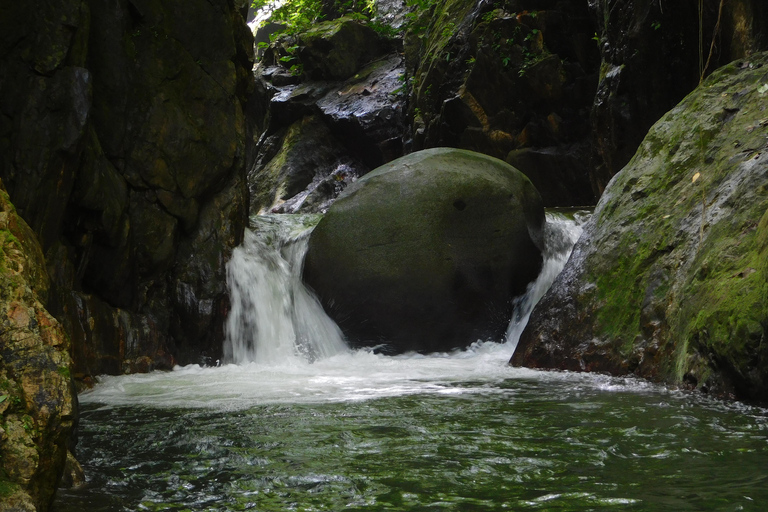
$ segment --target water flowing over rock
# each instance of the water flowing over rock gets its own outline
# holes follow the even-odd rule
[[[766,349],[768,318],[768,178],[766,100],[768,92],[768,54],[763,53],[728,65],[712,74],[703,84],[653,126],[632,161],[610,183],[566,267],[534,311],[511,362],[516,365],[635,375],[748,399],[768,400],[768,353]]]
[[[513,298],[522,295],[540,271],[544,213],[539,194],[524,175],[504,162],[484,155],[456,149],[439,148],[417,152],[384,165],[357,181],[342,194],[311,234],[304,272],[305,281],[315,290],[330,316],[336,321],[353,346],[385,345],[391,351],[444,351],[467,346],[479,339],[501,341],[511,316]]]
[[[250,71],[253,51],[252,38],[234,0],[156,0],[104,2],[93,0],[65,0],[52,5],[36,0],[4,5],[1,16],[0,55],[0,174],[19,212],[40,238],[52,280],[49,310],[61,321],[73,343],[77,374],[92,375],[171,366],[175,362],[198,362],[219,357],[223,335],[222,323],[228,308],[224,265],[232,249],[239,244],[247,219],[247,192],[245,178],[245,101],[252,87]]]
[[[301,270],[306,252],[309,235],[320,218],[316,215],[266,215],[253,218],[251,229],[246,231],[244,243],[236,249],[228,266],[227,280],[232,300],[232,308],[227,320],[224,361],[239,363],[283,364],[295,360],[312,361],[329,357],[346,351],[347,346],[338,327],[325,313],[319,301],[305,286],[301,279]]]
[[[32,230],[17,214],[0,180],[0,511],[26,511],[47,510],[52,500],[67,458],[70,436],[77,420],[77,402],[72,378],[68,339],[60,324],[45,309],[49,284],[42,251]]]

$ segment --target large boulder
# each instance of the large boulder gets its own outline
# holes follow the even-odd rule
[[[563,272],[535,309],[512,360],[515,365],[636,375],[680,385],[753,399],[768,400],[768,176],[766,100],[768,96],[768,53],[730,64],[716,72],[652,128],[631,163],[612,179]]]
[[[468,345],[479,339],[501,340],[511,316],[513,298],[524,293],[527,284],[536,278],[542,262],[540,243],[544,213],[539,193],[523,174],[498,159],[463,150],[437,148],[411,154],[376,169],[353,184],[341,195],[311,234],[304,272],[305,281],[316,291],[327,312],[335,319],[353,346],[386,344],[391,351],[443,351]]]

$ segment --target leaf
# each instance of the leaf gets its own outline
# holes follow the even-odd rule
[[[699,172],[698,172],[694,174],[692,178],[692,183],[695,183],[700,177],[701,176]]]
[[[758,88],[758,92],[762,95],[768,92],[768,84],[763,84],[762,86]]]
[[[8,397],[8,395],[0,395],[0,403],[4,402]]]

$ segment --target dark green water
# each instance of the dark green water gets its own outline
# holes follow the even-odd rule
[[[392,363],[387,371],[401,373],[400,390],[374,392],[366,399],[352,398],[339,390],[338,379],[322,397],[317,390],[309,399],[306,382],[332,382],[327,369],[297,385],[296,401],[277,400],[267,391],[249,391],[230,400],[224,408],[151,405],[155,398],[169,392],[173,385],[153,383],[152,394],[141,381],[114,380],[108,386],[137,399],[130,405],[106,405],[104,396],[86,400],[82,411],[79,454],[90,480],[84,488],[58,494],[56,512],[143,510],[326,510],[375,511],[615,510],[704,511],[766,510],[768,506],[768,411],[667,390],[631,380],[516,370],[495,366],[491,374],[472,379],[478,370],[459,371],[457,380],[442,375],[412,378],[405,376],[417,362]],[[241,390],[235,379],[220,375],[220,379]],[[457,364],[453,358],[445,358],[445,365]],[[360,374],[373,375],[369,365]]]

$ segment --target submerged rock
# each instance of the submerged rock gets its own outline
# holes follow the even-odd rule
[[[724,66],[653,126],[630,163],[611,181],[562,274],[535,309],[512,360],[514,365],[638,375],[660,381],[764,401],[768,400],[768,186],[768,111],[768,53]]]
[[[527,284],[536,278],[542,262],[540,243],[544,214],[540,196],[528,179],[520,172],[499,160],[469,151],[441,148],[416,152],[374,170],[347,189],[333,205],[311,235],[303,277],[317,293],[327,311],[354,346],[386,345],[388,351],[443,351],[466,346],[480,339],[501,340],[511,317],[513,298],[524,293]]]
[[[42,251],[32,230],[17,214],[0,180],[0,510],[27,511],[48,510],[67,459],[67,448],[77,415],[76,397],[71,372],[68,338],[60,324],[44,309],[49,285]]]

